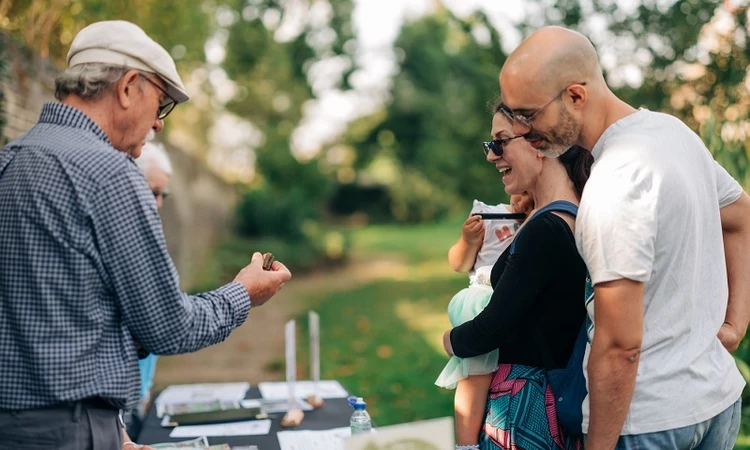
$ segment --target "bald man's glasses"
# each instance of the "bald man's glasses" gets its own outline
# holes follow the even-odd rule
[[[500,104],[498,111],[503,113],[512,123],[518,123],[527,128],[532,129],[532,122],[543,110],[556,101],[561,99],[563,94],[573,85],[568,85],[547,103],[535,111],[530,114],[518,114],[504,104]],[[584,85],[587,83],[584,82],[576,84]]]

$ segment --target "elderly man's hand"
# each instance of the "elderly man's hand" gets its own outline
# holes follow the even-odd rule
[[[254,253],[250,264],[241,270],[234,280],[244,286],[247,290],[250,296],[252,306],[256,307],[262,305],[275,295],[281,288],[285,282],[291,278],[291,273],[281,262],[275,261],[268,272],[262,269],[263,259],[261,253]]]

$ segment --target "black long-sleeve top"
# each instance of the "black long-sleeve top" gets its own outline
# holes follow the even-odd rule
[[[563,368],[569,359],[578,333],[581,328],[586,313],[584,302],[586,267],[576,248],[574,236],[565,220],[553,213],[547,212],[527,223],[517,237],[514,252],[510,256],[510,247],[503,253],[493,267],[491,274],[493,293],[488,306],[474,319],[452,329],[450,338],[454,353],[457,357],[471,357],[487,353],[495,349],[499,350],[499,363],[510,363],[550,369]],[[534,335],[540,332],[556,367],[548,367]]]

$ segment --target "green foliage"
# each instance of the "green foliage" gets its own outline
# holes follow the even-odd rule
[[[351,245],[349,234],[343,231],[324,229],[315,224],[307,226],[304,238],[294,239],[273,236],[267,237],[246,238],[235,236],[224,239],[213,251],[195,280],[190,283],[190,292],[206,292],[233,280],[237,273],[248,264],[254,252],[271,252],[277,260],[282,261],[294,274],[298,274],[338,265],[346,262]]]
[[[210,33],[213,21],[210,8],[203,9],[200,4],[187,7],[182,0],[132,0],[128,2],[119,2],[96,0],[14,0],[9,2],[7,16],[9,20],[1,26],[43,57],[48,57],[59,63],[64,63],[71,40],[79,30],[92,22],[104,20],[127,20],[139,25],[153,38],[173,54],[178,64],[185,68],[204,61],[203,46]]]
[[[464,21],[444,12],[405,25],[394,46],[404,55],[399,74],[395,78],[391,101],[387,107],[387,119],[375,129],[358,147],[365,156],[376,155],[381,148],[391,149],[399,162],[408,170],[418,171],[428,180],[442,190],[464,198],[476,197],[490,200],[504,197],[495,171],[484,159],[480,144],[489,134],[491,119],[487,106],[498,89],[497,82],[498,69],[505,60],[498,34],[483,15]],[[490,33],[490,43],[479,43],[470,31],[475,27],[480,27]]]
[[[292,240],[298,240],[304,237],[303,226],[307,223],[313,223],[319,219],[319,208],[308,201],[308,197],[301,189],[295,189],[283,194],[273,193],[267,189],[253,189],[246,192],[237,206],[237,230],[241,236],[250,238],[267,237],[288,238]]]
[[[506,57],[500,45],[500,36],[484,14],[478,13],[465,19],[458,18],[445,9],[437,13],[405,24],[395,42],[396,51],[401,60],[400,69],[394,79],[389,101],[383,111],[358,121],[344,138],[345,145],[355,148],[356,158],[351,165],[361,176],[382,181],[390,193],[392,215],[396,220],[409,222],[434,220],[476,198],[496,203],[507,198],[497,173],[484,159],[480,143],[488,138],[492,115],[488,107],[498,89],[497,74]],[[390,175],[383,177],[379,172],[384,163],[389,166]]]
[[[248,263],[248,259],[254,251],[272,252],[278,260],[283,261],[291,270],[302,271],[338,264],[347,260],[350,245],[347,233],[321,225],[321,206],[316,200],[316,196],[300,185],[284,191],[275,191],[268,187],[251,189],[245,192],[237,206],[235,219],[238,236],[225,240],[216,251],[215,264],[207,278],[206,286],[216,279],[224,279],[235,274]]]
[[[448,214],[455,211],[459,203],[459,197],[453,192],[434,183],[418,170],[402,170],[400,182],[389,187],[392,215],[399,222],[415,223],[432,221],[443,218]]]

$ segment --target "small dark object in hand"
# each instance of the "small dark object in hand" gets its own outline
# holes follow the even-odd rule
[[[271,270],[274,260],[274,256],[270,253],[266,253],[264,254],[263,255],[263,262],[262,266],[263,270],[267,270],[265,271]]]

